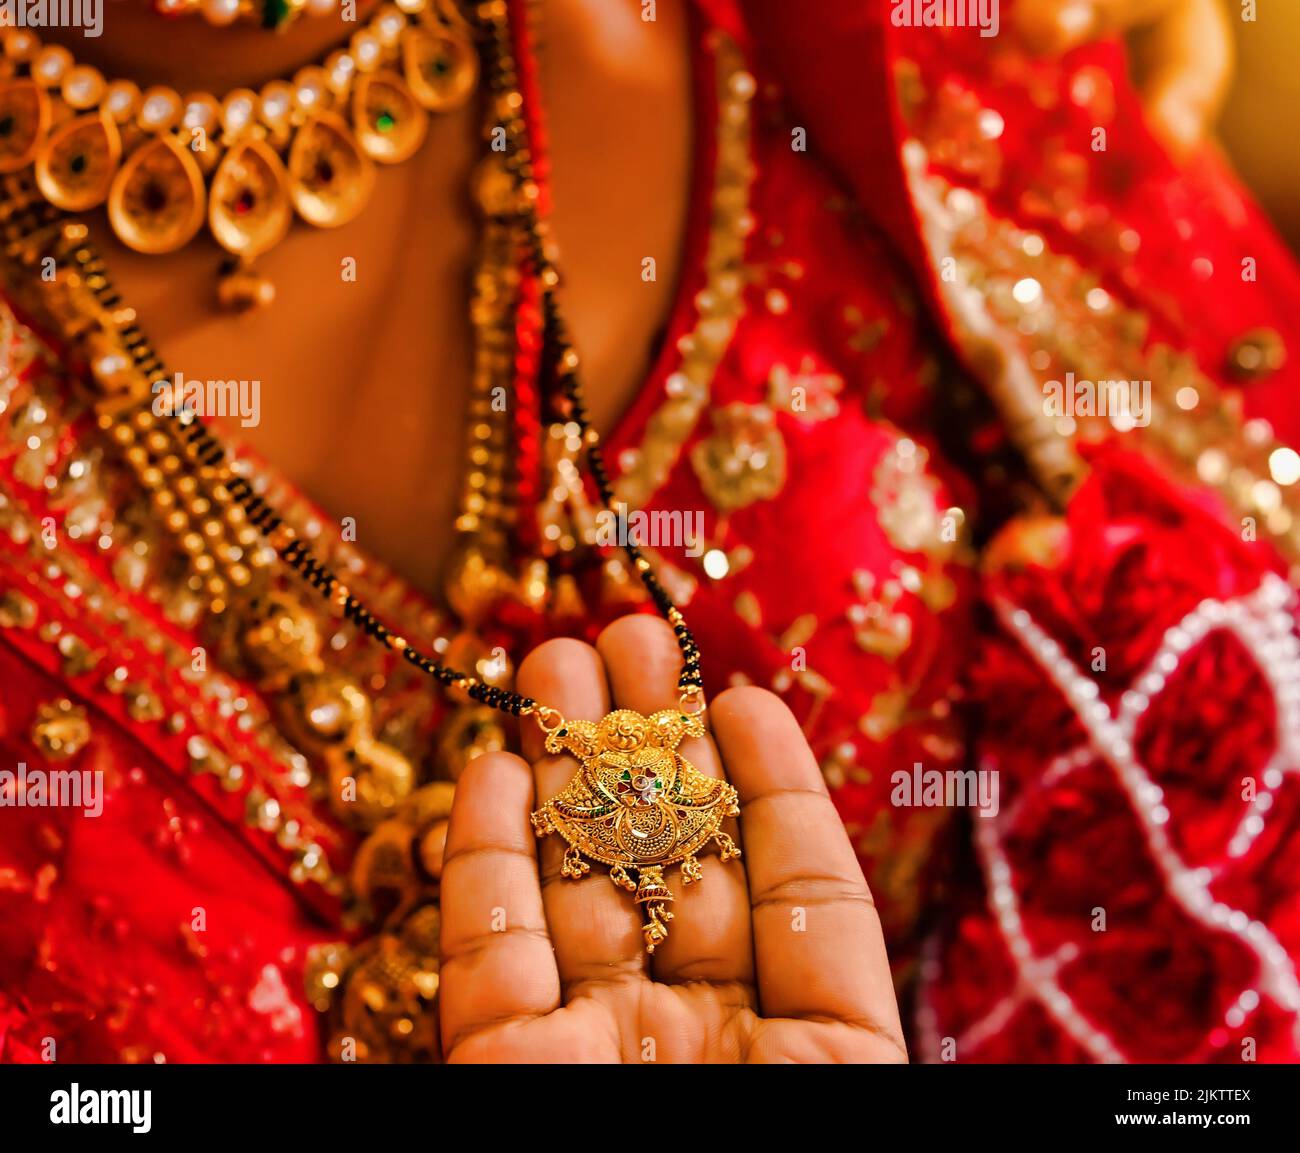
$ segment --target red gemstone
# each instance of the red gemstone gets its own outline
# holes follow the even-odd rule
[[[143,206],[148,213],[155,214],[159,212],[167,205],[169,199],[166,190],[160,183],[151,180],[146,184],[141,197]]]

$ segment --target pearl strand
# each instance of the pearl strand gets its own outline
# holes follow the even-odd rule
[[[989,892],[992,910],[1017,970],[1017,985],[1034,997],[1071,1037],[1097,1061],[1108,1063],[1124,1063],[1126,1059],[1110,1036],[1090,1021],[1076,1005],[1057,980],[1060,969],[1078,957],[1078,945],[1067,944],[1050,957],[1036,957],[1024,926],[1011,869],[993,821],[977,823],[974,841]]]

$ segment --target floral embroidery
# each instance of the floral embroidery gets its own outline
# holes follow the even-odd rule
[[[833,419],[839,412],[838,396],[844,387],[844,380],[836,373],[816,370],[813,357],[804,356],[797,371],[792,372],[786,364],[775,364],[769,375],[769,404],[777,411],[790,413],[800,420],[811,422]]]
[[[786,449],[773,410],[766,405],[735,403],[711,412],[714,433],[693,447],[691,462],[706,496],[724,516],[756,502],[773,498],[781,491],[786,479]]]

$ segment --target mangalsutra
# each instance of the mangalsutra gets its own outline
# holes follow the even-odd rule
[[[724,862],[740,855],[740,851],[721,827],[724,818],[739,816],[736,790],[725,781],[704,775],[676,750],[679,743],[687,736],[702,737],[705,731],[700,714],[663,710],[648,718],[627,709],[612,712],[597,723],[581,721],[559,722],[546,736],[545,747],[549,753],[570,752],[580,759],[580,768],[566,788],[531,815],[538,838],[557,833],[568,843],[561,874],[576,880],[591,871],[584,857],[609,865],[611,882],[631,892],[647,918],[641,932],[649,954],[666,939],[674,896],[665,879],[663,869],[680,862],[683,884],[692,884],[703,877],[697,854],[712,841]]]
[[[575,879],[591,871],[587,859],[610,867],[611,881],[630,892],[645,912],[644,941],[649,953],[666,939],[674,896],[663,871],[678,863],[687,885],[701,878],[698,854],[713,844],[725,861],[741,854],[721,824],[738,813],[737,796],[731,785],[701,773],[677,750],[682,739],[703,736],[705,708],[699,650],[688,624],[636,543],[621,546],[652,601],[672,628],[683,660],[677,680],[678,707],[649,716],[618,709],[596,723],[567,720],[559,711],[515,691],[442,663],[385,626],[333,571],[320,561],[247,477],[233,468],[225,447],[194,411],[153,411],[151,382],[171,376],[137,322],[135,313],[116,293],[85,226],[41,194],[30,171],[6,176],[0,230],[8,255],[29,268],[57,270],[42,289],[87,371],[99,428],[113,441],[192,567],[191,587],[205,592],[210,613],[221,614],[234,596],[255,596],[260,571],[278,559],[359,629],[460,698],[536,721],[549,753],[571,752],[580,763],[569,785],[532,815],[539,838],[555,832],[567,842],[563,874]],[[497,232],[516,235],[540,306],[540,341],[535,376],[552,392],[560,418],[572,425],[603,508],[613,511],[617,503],[596,432],[589,421],[578,375],[579,359],[562,320],[556,292],[560,278],[540,203],[543,199],[526,117],[529,95],[516,69],[511,21],[506,0],[488,0],[476,8],[489,87],[488,136],[506,143],[480,174],[480,199]],[[462,512],[462,532],[484,527],[478,505]]]

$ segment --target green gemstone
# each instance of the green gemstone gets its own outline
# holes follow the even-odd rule
[[[389,111],[384,110],[376,117],[376,126],[380,132],[386,133],[392,130],[396,123],[395,117]]]
[[[293,14],[294,10],[290,0],[263,0],[262,13],[262,24],[265,29],[277,29],[283,26]]]
[[[561,737],[567,736],[568,732],[567,728],[562,728],[558,730],[557,735]]]

